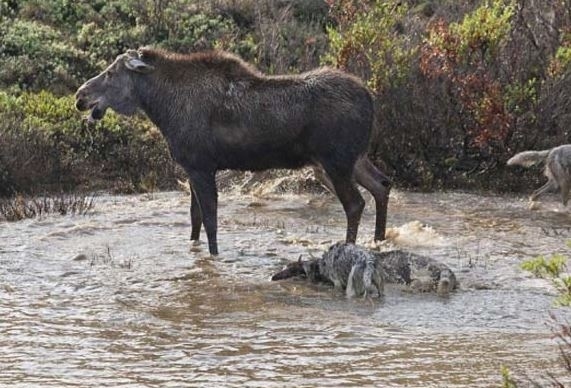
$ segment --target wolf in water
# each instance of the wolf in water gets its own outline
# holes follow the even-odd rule
[[[365,297],[375,292],[381,298],[384,292],[384,285],[383,272],[374,255],[370,252],[353,244],[337,243],[329,248],[321,258],[308,260],[300,260],[287,264],[284,269],[273,276],[272,280],[279,280],[297,276],[305,276],[312,282],[323,282],[333,284],[334,287],[345,291],[347,297],[361,296]]]
[[[563,205],[566,206],[569,199],[569,192],[571,185],[571,144],[559,146],[551,149],[540,151],[525,151],[515,155],[507,161],[507,165],[517,165],[526,167],[545,162],[544,174],[548,179],[547,183],[532,193],[529,200],[534,201],[540,196],[546,192],[559,189],[561,196]]]
[[[454,272],[446,265],[430,257],[420,255],[400,250],[383,252],[374,252],[376,259],[380,261],[385,275],[386,283],[397,283],[410,285],[412,289],[418,292],[426,292],[435,291],[440,295],[447,295],[457,287],[457,281]]]
[[[409,285],[414,291],[435,291],[441,295],[446,295],[457,287],[457,282],[454,272],[447,266],[429,257],[417,255],[409,252],[398,250],[383,252],[375,252],[361,248],[353,244],[337,243],[331,247],[322,257],[309,260],[300,260],[287,264],[284,269],[273,276],[271,280],[279,280],[303,275],[313,282],[323,282],[332,284],[338,288],[346,289],[347,296],[362,295],[367,288],[380,282],[393,283]]]

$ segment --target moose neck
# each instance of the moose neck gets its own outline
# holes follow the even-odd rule
[[[177,98],[175,89],[153,76],[143,77],[142,82],[137,83],[137,92],[140,108],[159,129],[168,140],[172,136],[172,132],[175,128],[175,123],[179,120],[179,116],[183,114],[183,110],[178,106],[180,103]]]

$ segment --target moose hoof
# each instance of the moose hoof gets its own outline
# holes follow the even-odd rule
[[[194,244],[191,244],[190,248],[190,252],[202,252],[202,249],[200,248],[200,244],[192,243]]]

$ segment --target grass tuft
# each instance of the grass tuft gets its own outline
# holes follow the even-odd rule
[[[95,196],[91,194],[61,194],[54,196],[25,197],[20,194],[12,198],[0,199],[0,221],[7,221],[11,222],[31,218],[40,218],[49,214],[70,215],[87,215],[94,207]]]

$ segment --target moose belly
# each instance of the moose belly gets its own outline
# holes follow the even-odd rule
[[[294,145],[290,146],[277,147],[266,144],[259,144],[261,145],[241,148],[232,147],[230,148],[222,148],[221,152],[217,158],[218,166],[219,169],[225,169],[246,170],[255,171],[280,168],[293,169],[299,168],[310,163],[311,161],[307,154],[302,151],[303,147]]]
[[[301,131],[276,128],[259,128],[255,130],[241,126],[234,125],[230,126],[219,126],[214,128],[214,133],[216,140],[216,159],[220,169],[253,170],[251,171],[279,168],[287,168],[292,169],[299,168],[310,163],[311,158],[302,136],[298,136]]]

